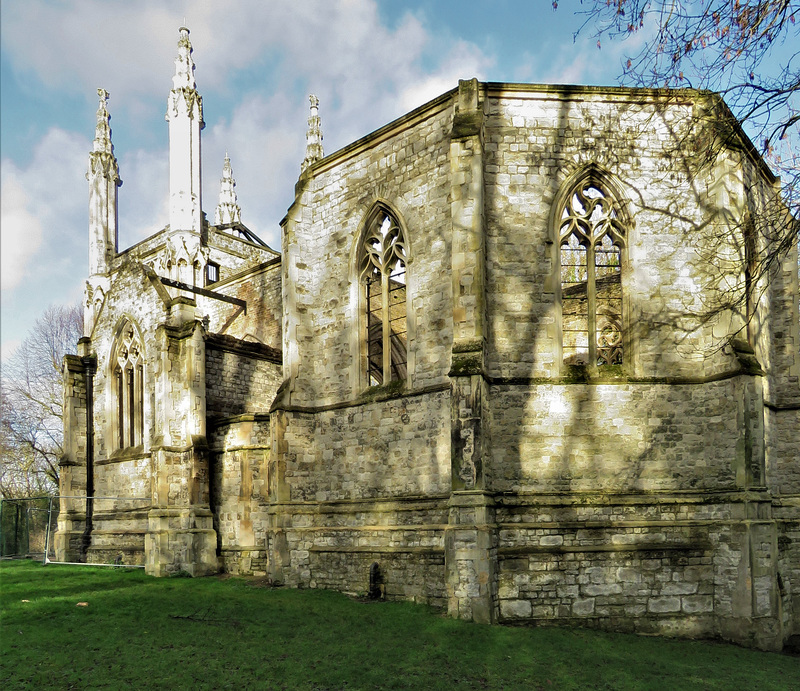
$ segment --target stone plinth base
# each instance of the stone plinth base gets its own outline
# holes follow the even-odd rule
[[[59,515],[57,532],[53,536],[53,544],[56,562],[82,562],[82,547],[85,528],[85,513],[63,513]]]
[[[145,537],[145,567],[148,574],[155,576],[164,576],[182,572],[195,576],[202,576],[217,573],[219,569],[216,553],[216,532],[213,528],[211,511],[206,508],[187,507],[186,508],[153,509],[148,512],[148,531]]]
[[[481,492],[454,492],[450,499],[449,524],[445,533],[445,563],[448,612],[451,616],[483,623],[493,623],[498,620],[496,559],[497,549],[497,534],[492,500]]]

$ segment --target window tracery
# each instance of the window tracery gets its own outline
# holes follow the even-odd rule
[[[378,206],[369,218],[361,247],[360,280],[364,287],[364,339],[366,347],[367,377],[369,385],[378,385],[405,380],[407,376],[406,250],[406,242],[402,228],[396,218],[382,206]]]
[[[623,363],[623,347],[622,255],[626,239],[626,229],[622,221],[617,202],[602,183],[592,178],[585,178],[575,185],[567,196],[560,213],[559,226],[560,267],[562,317],[562,351],[564,364],[587,365],[619,365]]]
[[[143,443],[144,431],[144,412],[143,408],[144,392],[144,358],[141,343],[132,324],[128,322],[123,327],[118,337],[112,362],[112,397],[114,408],[114,444],[117,449],[139,446]]]

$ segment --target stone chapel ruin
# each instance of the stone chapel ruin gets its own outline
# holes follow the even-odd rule
[[[88,174],[90,209],[85,334],[64,364],[65,438],[57,548],[60,559],[143,564],[149,574],[264,574],[283,584],[415,600],[479,622],[551,622],[687,636],[717,636],[777,650],[800,629],[800,348],[796,252],[763,275],[753,271],[765,224],[795,222],[780,210],[779,184],[717,94],[693,91],[486,83],[469,80],[333,154],[323,156],[317,101],[312,97],[306,158],[281,229],[280,254],[244,226],[227,157],[213,223],[201,203],[200,139],[204,123],[188,30],[182,27],[167,114],[170,147],[169,216],[163,229],[127,250],[117,248],[118,168],[110,137],[107,95],[102,89]]]

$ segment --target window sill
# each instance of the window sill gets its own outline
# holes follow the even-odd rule
[[[96,465],[101,465],[117,463],[134,460],[138,460],[150,457],[150,453],[144,451],[144,445],[139,445],[134,447],[129,447],[113,451],[109,457],[105,459],[101,459],[96,462]]]

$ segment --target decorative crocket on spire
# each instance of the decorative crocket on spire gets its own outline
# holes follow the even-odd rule
[[[95,138],[93,144],[93,152],[100,152],[113,155],[113,146],[111,140],[110,115],[106,105],[110,94],[104,89],[100,88],[96,90],[99,97],[99,103],[97,113],[97,120]]]
[[[235,190],[236,183],[233,177],[229,156],[226,151],[222,174],[219,199],[219,203],[215,212],[215,221],[216,225],[224,225],[228,224],[241,223],[241,210],[238,204],[237,196]]]
[[[114,154],[111,138],[110,115],[106,105],[110,94],[104,89],[98,88],[97,92],[99,100],[97,115],[96,131],[89,162],[89,170],[87,174],[87,180],[89,175],[102,175],[120,185],[118,164]]]
[[[307,141],[306,150],[306,155],[301,166],[301,171],[304,172],[315,162],[323,158],[324,154],[322,144],[323,135],[321,129],[321,121],[318,112],[319,100],[314,94],[309,95],[310,107],[310,115],[308,119],[308,130],[306,136]]]
[[[178,54],[175,60],[176,72],[173,78],[173,88],[178,89],[183,88],[196,89],[196,84],[194,77],[195,66],[192,57],[192,47],[189,38],[189,29],[185,27],[179,29],[180,37],[178,43]]]

